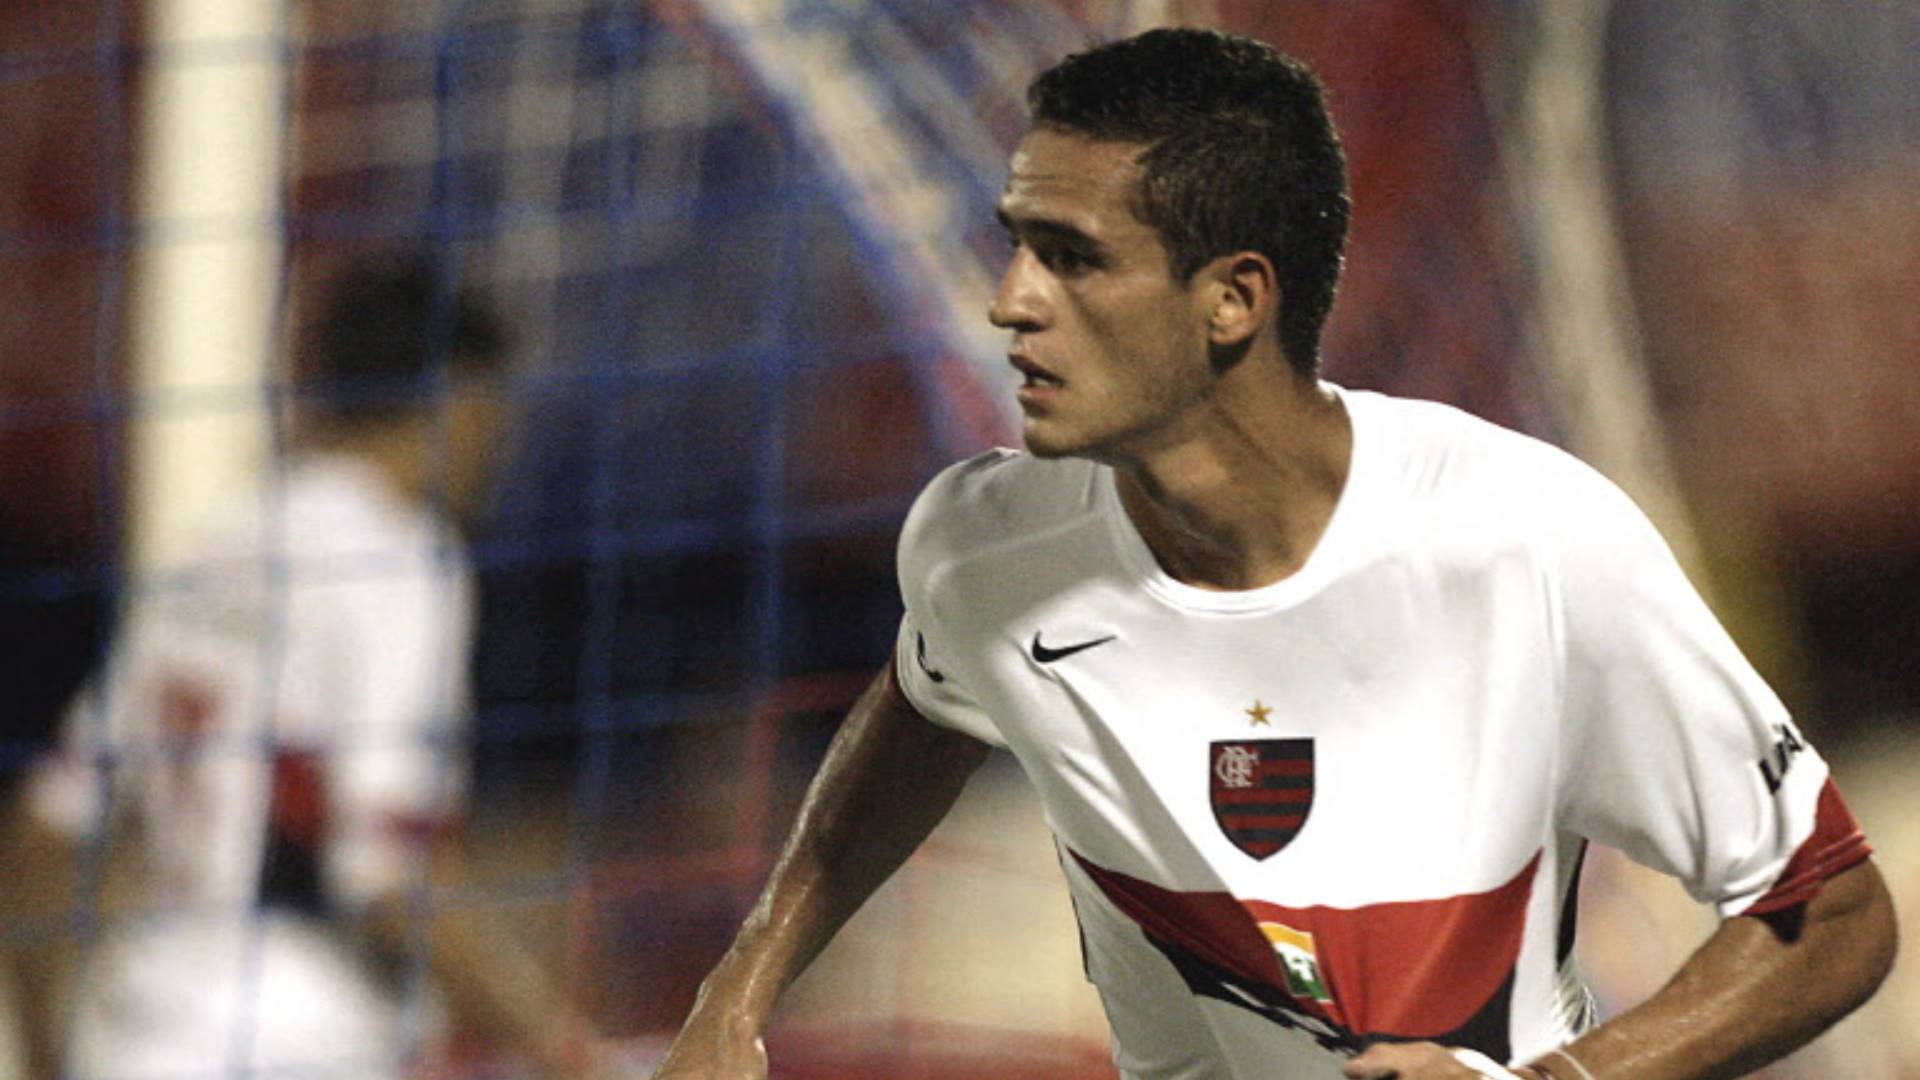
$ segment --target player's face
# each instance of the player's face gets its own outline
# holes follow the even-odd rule
[[[1100,141],[1057,131],[1035,130],[1022,141],[1012,157],[1010,178],[999,204],[999,216],[1015,247],[989,312],[993,325],[1014,331],[1008,358],[1024,377],[1018,393],[1027,447],[1039,456],[1082,456],[1116,463],[1132,459],[1177,434],[1178,422],[1214,383],[1208,357],[1206,302],[1200,290],[1173,278],[1166,249],[1156,231],[1136,217],[1132,209],[1140,177],[1139,144]]]

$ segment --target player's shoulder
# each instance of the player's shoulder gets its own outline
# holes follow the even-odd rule
[[[1530,552],[1550,563],[1645,554],[1664,546],[1644,513],[1621,487],[1595,467],[1549,441],[1500,425],[1444,403],[1349,392],[1357,423],[1371,428],[1392,444],[1393,483],[1418,536],[1450,538],[1455,546],[1493,556],[1501,552]]]
[[[1349,401],[1356,409],[1371,412],[1366,421],[1397,443],[1398,483],[1409,496],[1457,504],[1468,513],[1497,513],[1503,520],[1551,523],[1602,520],[1632,510],[1632,503],[1619,486],[1590,464],[1549,441],[1509,428],[1445,403],[1349,391]]]
[[[1051,536],[1094,513],[1098,505],[1097,485],[1101,467],[1080,459],[1042,459],[1020,450],[995,448],[949,466],[932,479],[918,497],[901,533],[900,560],[903,573],[930,571],[937,566],[965,560]]]
[[[1418,486],[1433,490],[1455,489],[1472,490],[1475,486],[1564,481],[1593,472],[1582,461],[1546,440],[1509,428],[1447,403],[1373,392],[1345,390],[1344,399],[1356,416],[1356,424],[1397,442],[1408,478]]]

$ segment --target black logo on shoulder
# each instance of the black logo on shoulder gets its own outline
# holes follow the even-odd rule
[[[916,662],[920,668],[932,682],[937,684],[946,681],[943,673],[930,667],[927,662],[926,655],[926,642],[924,634],[916,631]]]
[[[1805,746],[1791,726],[1784,724],[1775,724],[1774,728],[1777,738],[1770,750],[1769,755],[1757,763],[1770,794],[1777,793],[1795,757],[1805,750]]]
[[[1040,631],[1035,633],[1029,650],[1033,660],[1042,664],[1049,664],[1066,657],[1116,640],[1116,636],[1112,635],[1088,641],[1080,642],[1057,648],[1049,647],[1042,644]]]

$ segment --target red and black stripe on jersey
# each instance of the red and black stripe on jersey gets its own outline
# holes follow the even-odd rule
[[[258,892],[259,904],[315,915],[328,913],[321,865],[323,848],[329,832],[328,793],[324,766],[320,754],[283,747],[275,751],[272,762],[271,793]]]
[[[1100,867],[1074,852],[1076,861],[1105,896],[1142,929],[1149,941],[1171,961],[1193,993],[1245,1008],[1281,1025],[1306,1032],[1328,1049],[1355,1052],[1374,1042],[1428,1040],[1472,1048],[1504,1061],[1511,1053],[1510,1008],[1527,907],[1540,861],[1537,854],[1509,881],[1489,891],[1430,900],[1381,903],[1354,908],[1297,908],[1236,898],[1224,892],[1178,892]],[[1274,924],[1310,936],[1329,1000],[1305,999],[1290,991],[1274,946],[1260,927]]]
[[[1508,882],[1482,893],[1345,908],[1293,908],[1214,891],[1181,893],[1096,865],[1074,851],[1074,859],[1110,902],[1139,926],[1149,942],[1173,964],[1193,993],[1249,1010],[1283,1026],[1306,1032],[1327,1049],[1355,1052],[1375,1042],[1425,1040],[1473,1048],[1501,1061],[1511,1057],[1510,1009],[1527,908],[1540,861],[1538,853]],[[1815,825],[1766,895],[1749,907],[1747,914],[1766,915],[1812,898],[1822,882],[1865,859],[1871,849],[1830,778],[1821,791]],[[1311,936],[1315,965],[1328,993],[1323,1001],[1292,993],[1264,924]],[[1573,890],[1562,907],[1555,960],[1563,961],[1572,948]]]

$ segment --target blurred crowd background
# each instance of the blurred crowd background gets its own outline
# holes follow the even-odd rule
[[[1322,71],[1353,168],[1356,232],[1326,351],[1333,380],[1446,401],[1568,446],[1616,477],[1652,511],[1738,638],[1835,766],[1920,937],[1920,159],[1920,7],[1849,0],[1521,0],[1153,3],[1086,0],[328,0],[73,0],[0,8],[0,784],[43,749],[111,631],[124,596],[165,571],[171,523],[275,460],[280,409],[302,392],[294,341],[326,276],[356,255],[425,245],[453,278],[486,284],[508,303],[519,354],[502,475],[473,543],[481,591],[471,748],[475,853],[488,875],[457,900],[506,908],[592,1016],[643,1056],[673,1025],[754,894],[841,710],[888,652],[898,615],[891,542],[917,487],[945,462],[1014,436],[1008,379],[983,309],[1003,252],[990,214],[1032,74],[1085,43],[1176,20],[1273,40]],[[1008,762],[994,764],[933,844],[860,919],[798,992],[775,1052],[791,1075],[962,1075],[1101,1076],[1103,1035],[1038,812]],[[1587,884],[1583,958],[1611,1009],[1649,990],[1706,929],[1682,897],[1602,854]],[[1920,958],[1913,948],[1870,1009],[1767,1076],[1920,1078]]]

